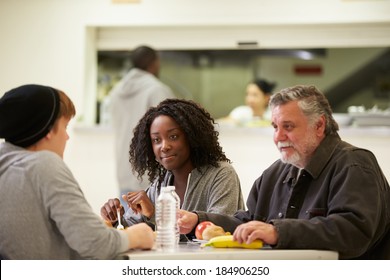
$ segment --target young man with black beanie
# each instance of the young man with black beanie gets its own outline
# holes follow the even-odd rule
[[[69,122],[76,112],[73,103],[65,93],[51,87],[33,84],[28,84],[9,90],[0,99],[0,137],[5,140],[0,146],[0,226],[0,255],[2,259],[112,259],[122,252],[132,248],[150,249],[153,245],[153,231],[145,224],[137,225],[122,231],[107,227],[99,216],[95,214],[85,198],[77,182],[63,160],[63,154],[68,136],[66,129]]]

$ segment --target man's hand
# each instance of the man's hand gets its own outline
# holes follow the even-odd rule
[[[262,240],[265,244],[273,245],[277,244],[278,240],[278,233],[273,225],[258,221],[251,221],[246,223],[239,225],[234,232],[233,235],[234,240],[239,241],[237,242],[243,243],[243,242],[248,244],[257,239]]]
[[[192,212],[190,212],[183,210],[179,210],[179,216],[178,223],[181,235],[182,234],[187,234],[191,232],[196,226],[198,223],[198,215]]]
[[[127,234],[129,242],[129,249],[150,249],[153,247],[154,243],[154,235],[153,231],[147,224],[143,223],[139,223],[131,226],[125,229],[125,231]]]

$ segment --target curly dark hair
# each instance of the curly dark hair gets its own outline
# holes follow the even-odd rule
[[[227,158],[220,145],[218,140],[219,132],[214,129],[215,121],[207,111],[198,104],[193,101],[181,99],[166,99],[156,106],[149,109],[140,120],[134,130],[134,135],[131,141],[129,153],[130,156],[129,161],[131,163],[133,171],[138,173],[138,178],[142,177],[146,171],[150,182],[158,177],[162,179],[167,171],[160,163],[156,161],[152,146],[150,135],[150,127],[155,118],[161,115],[168,116],[175,120],[186,135],[190,148],[190,159],[196,169],[209,164],[218,167],[218,161],[225,161],[231,163],[230,159]]]

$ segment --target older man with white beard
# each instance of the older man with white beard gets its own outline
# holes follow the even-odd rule
[[[340,259],[390,259],[390,187],[372,152],[352,145],[341,140],[338,134],[338,125],[332,117],[332,111],[326,98],[315,86],[296,86],[282,90],[271,97],[270,106],[272,113],[272,124],[274,128],[274,141],[281,154],[281,159],[272,164],[254,183],[247,200],[247,211],[238,211],[232,217],[202,212],[181,212],[180,224],[182,233],[190,233],[198,223],[208,220],[232,232],[235,240],[248,243],[259,239],[275,248],[304,249],[321,249],[338,251]]]

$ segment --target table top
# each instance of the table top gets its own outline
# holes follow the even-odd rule
[[[141,260],[211,260],[338,260],[338,253],[333,251],[317,250],[295,250],[289,249],[283,250],[266,247],[259,249],[224,248],[202,247],[196,243],[180,243],[178,247],[172,252],[159,251],[154,249],[150,250],[131,250],[120,256],[120,259]]]

